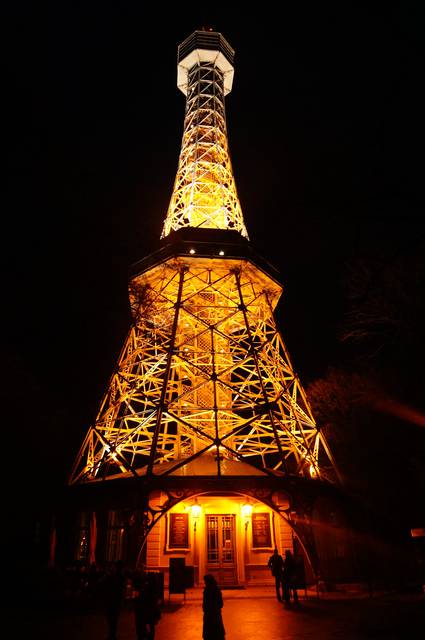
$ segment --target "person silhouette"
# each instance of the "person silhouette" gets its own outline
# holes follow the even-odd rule
[[[283,601],[282,600],[283,594],[283,570],[284,562],[282,556],[278,553],[278,549],[275,547],[273,555],[269,557],[268,563],[268,567],[270,568],[275,579],[276,595],[279,602]],[[282,597],[281,594],[281,588],[282,590]]]
[[[116,640],[117,636],[117,629],[119,617],[124,597],[126,582],[126,577],[124,573],[124,566],[122,561],[117,561],[112,563],[103,579],[102,588],[104,602],[108,628],[108,640]]]
[[[213,575],[207,573],[204,577],[205,587],[203,593],[203,640],[224,640],[225,635],[225,631],[221,612],[223,605],[222,593]]]
[[[155,632],[155,626],[158,622],[161,616],[159,604],[160,599],[154,573],[147,573],[143,570],[133,578],[133,585],[136,592],[136,596],[134,600],[134,607],[135,621],[137,640],[154,640]]]
[[[295,559],[293,555],[290,550],[285,550],[285,558],[283,562],[283,590],[284,600],[286,604],[290,604],[291,593],[295,604],[299,603],[298,602],[298,596],[296,584],[296,564]]]

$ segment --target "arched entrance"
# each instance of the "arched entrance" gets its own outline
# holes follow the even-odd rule
[[[172,493],[159,490],[151,492],[149,502],[149,522],[143,547],[143,554],[139,553],[139,560],[150,570],[163,571],[167,585],[170,558],[183,558],[194,586],[202,584],[202,578],[205,573],[212,573],[221,585],[229,587],[272,584],[273,580],[267,562],[275,547],[283,554],[287,548],[303,557],[313,580],[315,576],[314,565],[302,540],[288,516],[289,500],[285,491],[264,492],[244,491],[227,491],[217,492],[196,490]]]

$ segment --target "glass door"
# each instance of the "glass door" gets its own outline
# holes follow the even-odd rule
[[[221,586],[237,584],[237,570],[235,540],[235,515],[206,515],[207,533],[207,558],[206,567],[207,573],[213,574],[217,581]]]

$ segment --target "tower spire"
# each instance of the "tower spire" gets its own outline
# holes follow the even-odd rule
[[[224,97],[231,91],[234,72],[234,51],[220,33],[200,29],[187,38],[178,48],[178,64],[177,85],[186,96],[186,107],[182,142],[178,168],[171,199],[163,227],[162,238],[184,227],[235,230],[248,239],[234,179],[228,146]]]

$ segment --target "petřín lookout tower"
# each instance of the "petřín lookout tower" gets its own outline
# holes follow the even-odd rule
[[[221,33],[204,30],[196,31],[178,47],[178,87],[186,97],[184,129],[176,179],[162,231],[160,250],[134,265],[128,286],[133,322],[94,424],[89,429],[70,476],[71,485],[113,487],[114,500],[105,516],[104,558],[140,561],[157,570],[168,566],[167,554],[184,556],[195,568],[195,584],[204,571],[214,572],[222,584],[256,582],[248,569],[252,549],[268,554],[271,547],[290,548],[295,535],[309,555],[307,537],[289,519],[293,507],[289,481],[326,483],[336,477],[329,446],[317,428],[305,394],[275,322],[274,311],[282,291],[273,268],[253,250],[248,237],[232,171],[226,128],[225,97],[232,89],[234,52]],[[116,495],[122,495],[122,503],[117,504]],[[137,535],[130,530],[138,525]]]

